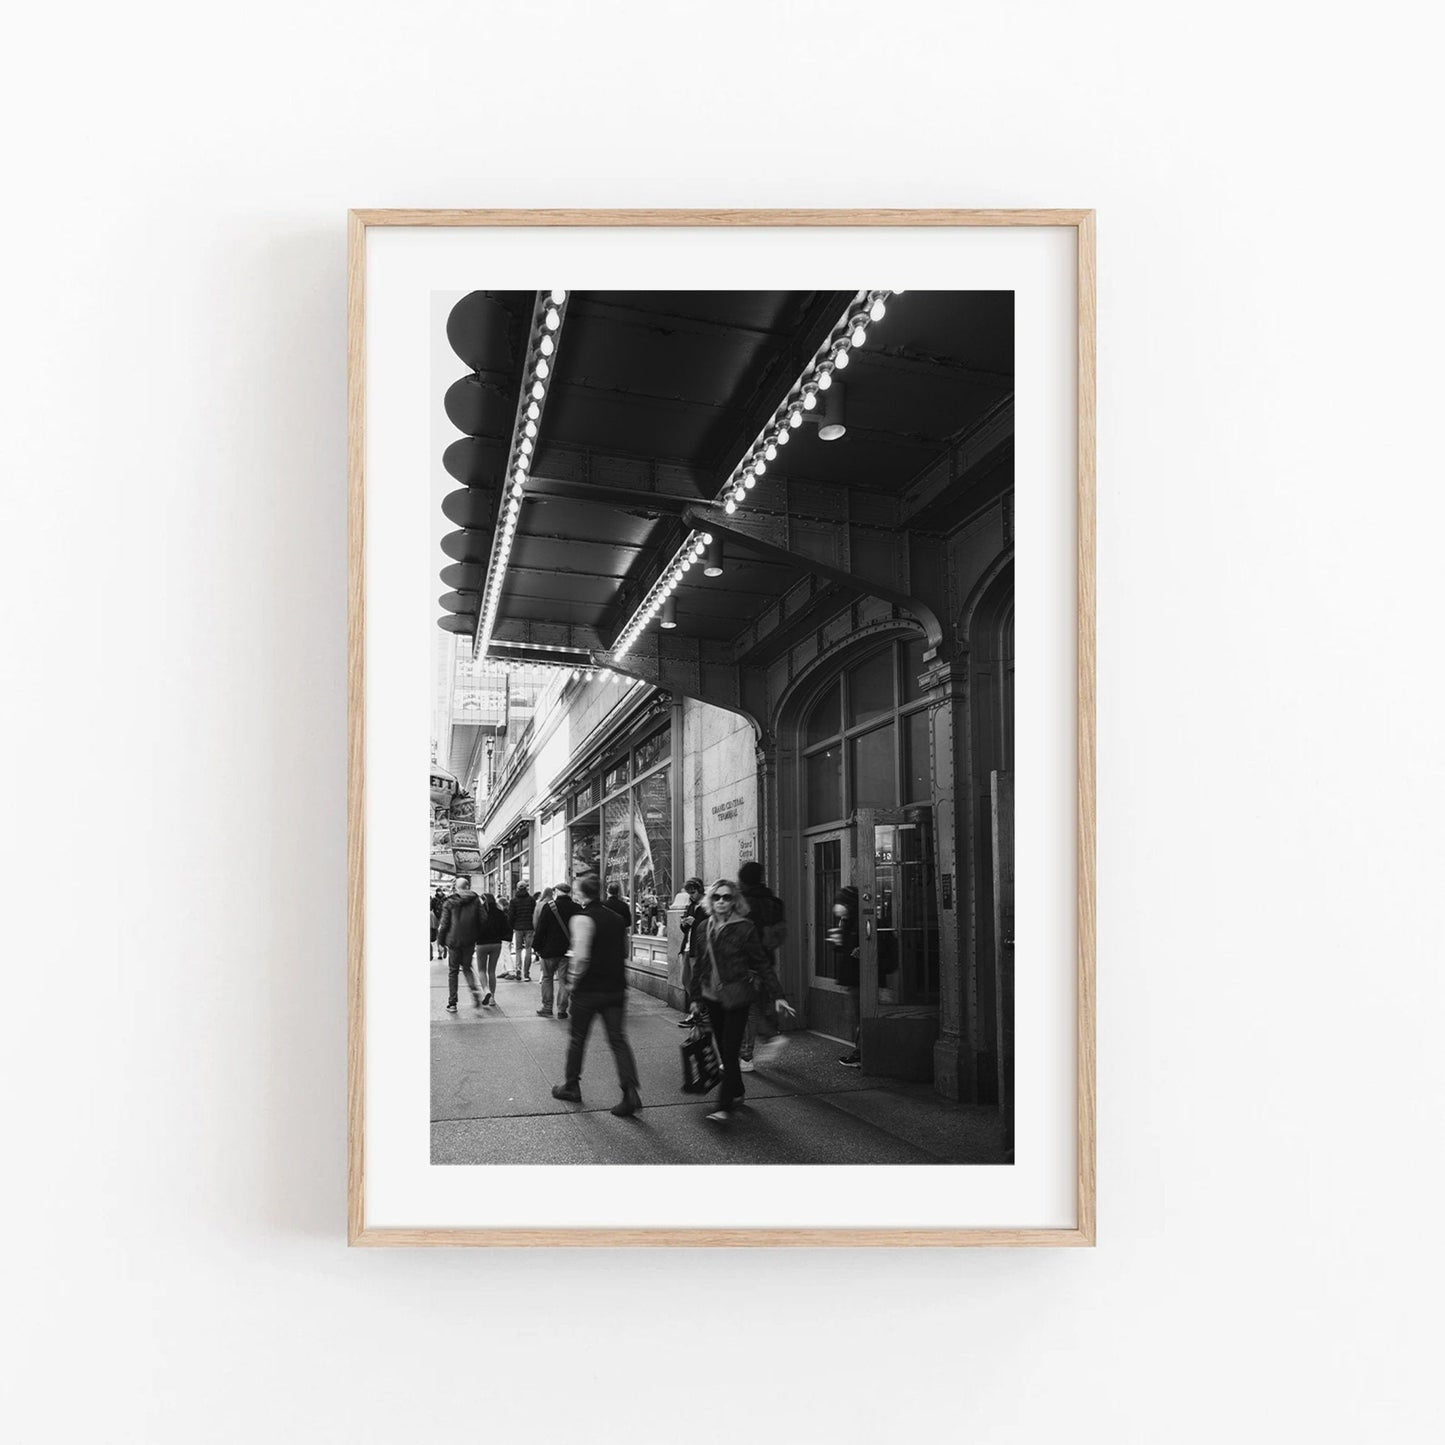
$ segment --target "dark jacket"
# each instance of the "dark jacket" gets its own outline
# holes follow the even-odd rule
[[[447,947],[469,950],[481,942],[485,921],[485,910],[480,896],[474,892],[463,894],[453,894],[445,900],[437,926],[437,943]]]
[[[606,907],[622,920],[625,929],[631,929],[633,917],[632,911],[627,903],[619,897],[610,896],[602,901],[601,906]]]
[[[513,930],[508,913],[500,905],[489,909],[483,903],[483,920],[479,942],[483,944],[499,944],[511,939]]]
[[[434,893],[430,899],[430,911],[434,927],[446,903],[446,894]]]
[[[711,917],[695,929],[697,940],[695,956],[697,961],[693,987],[696,995],[703,996],[713,989],[712,973],[715,960],[718,981],[721,985],[721,1001],[725,1007],[743,1007],[755,996],[769,1007],[784,993],[768,952],[763,945],[758,930],[748,918],[735,918],[721,926]]]
[[[597,994],[606,995],[622,993],[626,987],[626,964],[630,949],[628,932],[617,913],[603,904],[595,901],[579,911],[582,915],[591,920],[595,928],[588,962],[583,973],[573,981],[573,993],[583,995]]]
[[[510,921],[513,931],[527,931],[533,929],[533,917],[536,907],[536,899],[525,890],[516,894],[510,903]]]
[[[560,894],[542,906],[537,921],[533,941],[534,949],[538,956],[545,959],[556,959],[566,956],[570,943],[567,925],[571,917],[580,911],[577,903],[568,894]]]
[[[751,885],[739,885],[739,891],[746,904],[748,918],[758,930],[766,946],[777,946],[770,939],[769,929],[779,931],[785,920],[785,909],[782,901],[763,884]]]

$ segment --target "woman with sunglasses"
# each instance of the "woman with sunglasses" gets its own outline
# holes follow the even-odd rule
[[[739,1059],[750,1008],[756,999],[764,1009],[771,1007],[792,1017],[795,1011],[785,998],[769,954],[757,929],[747,917],[737,883],[723,878],[710,889],[711,915],[695,930],[702,935],[696,946],[697,965],[693,987],[701,995],[724,1068],[718,1106],[706,1119],[717,1124],[727,1124],[744,1091]]]

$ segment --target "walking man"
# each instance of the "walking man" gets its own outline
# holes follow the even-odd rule
[[[510,908],[510,920],[512,925],[513,977],[525,981],[530,981],[533,947],[533,917],[537,902],[528,891],[526,881],[518,883]]]
[[[476,1010],[481,1011],[482,1000],[473,971],[472,958],[481,939],[484,916],[480,898],[472,890],[470,877],[460,874],[455,881],[453,894],[443,905],[437,926],[437,943],[446,949],[448,961],[448,994],[447,1013],[456,1014],[458,1004],[458,974],[463,974],[471,992]]]
[[[564,1084],[552,1088],[553,1098],[581,1104],[580,1081],[588,1035],[594,1016],[601,1016],[612,1051],[623,1096],[610,1112],[622,1118],[635,1114],[641,1106],[637,1065],[625,1033],[625,965],[628,954],[628,933],[619,916],[600,902],[601,886],[596,875],[587,875],[577,884],[583,907],[570,919],[571,963],[571,1023]]]
[[[571,883],[565,882],[557,884],[551,898],[538,909],[534,938],[534,949],[540,961],[542,975],[540,1016],[552,1017],[555,994],[557,1019],[568,1019],[567,953],[570,946],[569,921],[579,910],[571,895]]]
[[[612,883],[607,886],[607,896],[604,906],[612,911],[621,919],[626,930],[631,930],[633,916],[631,908],[621,895],[620,884]]]

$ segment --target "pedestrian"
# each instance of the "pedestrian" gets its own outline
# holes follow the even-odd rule
[[[532,963],[533,920],[537,902],[528,891],[526,881],[519,882],[510,905],[510,919],[512,934],[513,977],[529,982]]]
[[[437,942],[437,931],[441,913],[446,901],[446,896],[440,887],[437,887],[430,899],[429,908],[430,949],[429,956],[430,961],[446,958],[445,949],[440,947]]]
[[[494,1001],[499,956],[503,945],[511,937],[511,925],[507,912],[500,908],[494,895],[485,892],[482,896],[483,917],[481,935],[477,950],[479,976],[485,971],[486,990],[482,1005],[492,1005]]]
[[[472,959],[481,941],[484,918],[482,901],[472,890],[470,877],[461,874],[455,879],[453,895],[445,900],[438,920],[437,938],[448,959],[448,995],[447,1012],[456,1014],[458,1002],[458,974],[463,974],[472,995],[475,1009],[481,1010],[483,1002],[473,970]]]
[[[695,939],[700,941],[699,925],[706,921],[707,912],[702,902],[706,887],[699,877],[688,878],[673,907],[682,909],[680,965],[684,1015],[678,1026],[682,1028],[692,1028],[706,1021],[700,997],[693,988],[696,969],[693,950]]]
[[[541,920],[545,906],[555,896],[555,886],[547,886],[540,894],[536,895],[536,900],[533,912],[532,925],[534,934]],[[534,937],[534,953],[536,953],[536,945]],[[537,953],[537,957],[540,961],[540,953]]]
[[[786,1000],[771,959],[754,924],[738,911],[740,891],[736,881],[721,879],[710,890],[711,915],[701,927],[700,973],[695,985],[703,997],[723,1067],[718,1107],[706,1116],[711,1123],[726,1124],[744,1093],[739,1057],[751,1005],[758,999],[769,1012],[794,1015],[795,1010]]]
[[[622,919],[624,928],[630,932],[633,916],[631,908],[621,895],[620,884],[612,883],[607,886],[607,897],[604,905]]]
[[[600,902],[601,886],[597,875],[587,875],[576,884],[583,906],[569,919],[571,1014],[564,1083],[552,1089],[553,1098],[581,1104],[580,1082],[587,1039],[594,1017],[601,1016],[616,1065],[623,1098],[610,1112],[622,1118],[635,1114],[641,1106],[637,1065],[625,1031],[626,962],[629,950],[628,932],[619,915]]]
[[[557,1019],[568,1019],[567,953],[570,946],[569,920],[579,910],[571,895],[571,883],[564,882],[547,891],[553,895],[539,908],[534,935],[534,948],[540,963],[542,977],[539,1016],[552,1017],[555,996]]]
[[[845,886],[836,893],[833,905],[834,925],[828,935],[828,940],[834,949],[836,959],[835,982],[857,995],[860,981],[859,938],[857,923],[859,897],[857,887]],[[839,1065],[852,1068],[861,1068],[860,1028],[855,1026],[852,1051],[838,1058]]]
[[[738,869],[738,910],[749,919],[761,939],[776,972],[778,964],[778,951],[788,939],[787,913],[782,900],[763,880],[763,864],[750,861]],[[771,1012],[764,1008],[761,999],[754,999],[752,1008],[748,1009],[748,1026],[743,1031],[743,1046],[738,1058],[738,1067],[746,1074],[753,1073],[754,1057],[766,1064],[774,1063],[787,1045],[787,1036],[779,1032]]]

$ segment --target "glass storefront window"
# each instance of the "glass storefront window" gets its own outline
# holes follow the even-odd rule
[[[635,755],[635,775],[645,771],[670,755],[670,728],[664,728],[637,747]]]
[[[623,758],[620,762],[614,763],[608,770],[602,781],[602,792],[610,793],[621,787],[627,780],[627,759]]]
[[[841,746],[835,746],[806,758],[806,812],[807,826],[836,821],[843,816]]]
[[[895,648],[889,647],[858,664],[848,673],[848,721],[850,726],[860,725],[892,711],[895,705],[894,684]]]
[[[571,844],[570,879],[574,879],[599,871],[599,825],[595,822],[574,825],[571,829]]]
[[[905,756],[903,761],[904,803],[930,802],[932,798],[932,773],[930,753],[930,727],[928,710],[923,710],[904,717],[905,741]]]
[[[853,752],[853,807],[858,808],[892,808],[898,805],[898,781],[895,758],[894,728],[891,722],[855,738],[850,745]]]
[[[815,703],[808,716],[804,729],[804,747],[810,747],[836,736],[841,732],[840,695],[840,685],[836,680]]]
[[[630,873],[630,811],[628,795],[624,795],[603,805],[603,840],[604,860],[602,874],[605,898],[607,886],[617,883],[625,899],[629,893]]]
[[[631,896],[634,916],[634,932],[655,935],[666,926],[666,910],[672,898],[672,806],[669,769],[661,769],[633,788],[635,823],[633,835],[634,852]]]

